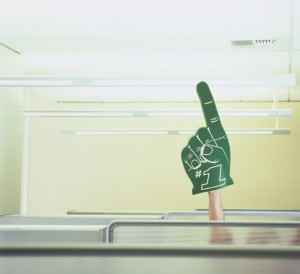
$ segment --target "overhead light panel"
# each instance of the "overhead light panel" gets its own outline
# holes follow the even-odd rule
[[[74,82],[72,80],[60,79],[42,79],[44,78],[39,79],[28,77],[29,78],[18,77],[14,77],[10,78],[6,77],[0,77],[0,87],[67,87],[74,86]]]
[[[20,76],[16,77],[2,76],[0,78],[0,87],[187,87],[185,86],[195,87],[199,81],[206,81],[211,86],[227,86],[231,87],[250,86],[272,87],[275,86],[293,86],[296,82],[295,74],[269,74],[267,75],[232,76],[213,76],[209,77],[200,75],[196,78],[188,78],[182,79],[178,78],[170,79],[144,78],[112,78],[90,77],[78,77],[32,76]]]

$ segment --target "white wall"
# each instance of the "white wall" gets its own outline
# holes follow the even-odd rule
[[[207,194],[191,195],[192,186],[183,169],[180,157],[181,150],[189,139],[189,135],[179,135],[157,136],[153,135],[131,136],[80,136],[59,134],[59,129],[72,128],[147,127],[196,127],[204,126],[203,119],[187,118],[46,118],[30,118],[30,180],[28,214],[33,215],[49,215],[64,214],[69,210],[97,211],[146,210],[152,211],[183,210],[193,210],[197,208],[207,208]],[[280,127],[292,127],[292,134],[268,136],[264,135],[229,135],[232,154],[232,174],[235,184],[222,190],[225,208],[299,208],[300,178],[299,164],[300,160],[300,127],[300,102],[280,102],[279,107],[293,109],[292,118],[280,118]],[[275,118],[224,118],[223,123],[224,127],[275,127]],[[272,108],[272,102],[254,103],[223,103],[217,105],[224,108],[234,107],[239,108]],[[37,107],[47,102],[46,98],[33,94],[31,103]]]
[[[10,88],[2,87],[0,90],[0,214],[15,214],[20,212],[20,194],[21,176],[22,124],[22,89],[18,88]],[[20,55],[0,45],[0,76],[9,75],[9,76],[22,74],[21,58]]]

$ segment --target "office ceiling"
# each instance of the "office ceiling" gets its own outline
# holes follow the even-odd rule
[[[122,78],[156,77],[162,78],[194,78],[203,75],[246,75],[276,73],[300,73],[300,0],[175,0],[7,0],[0,0],[0,44],[20,53],[24,63],[24,75],[92,76]],[[281,100],[300,100],[297,88],[281,90]]]

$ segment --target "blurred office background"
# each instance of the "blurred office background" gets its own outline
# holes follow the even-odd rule
[[[148,211],[191,210],[208,207],[207,194],[192,196],[192,186],[182,167],[180,153],[192,134],[179,134],[186,129],[194,131],[206,124],[202,116],[184,116],[187,111],[202,112],[195,90],[195,83],[206,79],[215,97],[218,108],[228,114],[222,117],[223,126],[227,130],[231,148],[231,173],[235,184],[222,190],[224,208],[239,208],[298,209],[300,188],[300,87],[299,83],[300,65],[300,0],[231,0],[227,1],[215,0],[159,0],[99,0],[44,0],[0,0],[0,156],[0,214],[59,215],[71,210],[94,211]],[[292,115],[279,116],[282,109]]]

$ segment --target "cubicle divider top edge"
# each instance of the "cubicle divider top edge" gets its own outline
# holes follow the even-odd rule
[[[300,222],[296,221],[276,221],[278,222],[270,221],[198,221],[166,220],[159,220],[155,221],[151,220],[139,220],[141,221],[133,220],[115,220],[108,225],[106,229],[106,237],[107,243],[113,243],[114,239],[114,234],[115,228],[120,227],[166,227],[183,227],[187,228],[196,227],[202,227],[215,228],[219,227],[224,228],[238,228],[236,227],[245,228],[289,228],[300,229]]]
[[[85,244],[15,244],[17,245],[0,244],[0,256],[27,256],[36,256],[67,255],[83,255],[92,256],[105,255],[103,256],[113,255],[120,256],[118,255],[130,256],[134,254],[137,256],[215,256],[248,256],[259,257],[262,255],[278,256],[282,257],[291,258],[290,256],[295,256],[299,260],[300,250],[298,247],[263,247],[259,246],[241,247],[219,245],[209,246],[190,246],[178,245],[168,246],[160,244],[148,245],[119,244],[109,245]]]
[[[272,217],[293,218],[298,218],[300,221],[300,210],[284,209],[225,209],[224,211],[225,217],[233,216],[240,217]],[[197,209],[194,211],[167,211],[164,215],[164,219],[169,219],[173,217],[191,217],[208,216],[208,210],[206,209]]]

